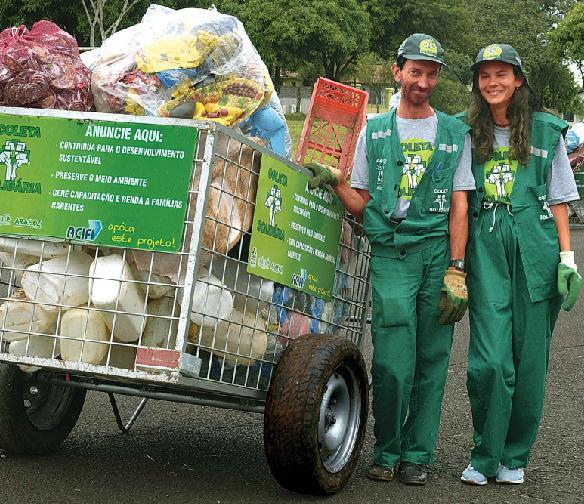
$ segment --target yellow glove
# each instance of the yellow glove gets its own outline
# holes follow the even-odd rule
[[[446,270],[444,277],[443,286],[440,295],[439,307],[441,315],[439,321],[443,325],[450,325],[461,320],[466,310],[468,299],[468,293],[465,281],[466,273],[456,270]]]

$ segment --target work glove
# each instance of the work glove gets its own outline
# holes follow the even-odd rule
[[[313,162],[309,162],[303,166],[310,170],[314,175],[308,183],[309,189],[314,189],[322,186],[327,183],[330,187],[334,187],[339,184],[342,178],[342,172],[338,169],[327,165],[323,165]]]
[[[446,270],[444,277],[443,284],[440,294],[439,306],[441,315],[439,321],[443,325],[450,325],[461,320],[466,310],[468,299],[468,294],[465,281],[466,273],[456,270]]]
[[[567,311],[571,310],[574,306],[578,298],[581,287],[582,278],[577,271],[577,266],[574,261],[574,251],[565,251],[560,253],[560,262],[558,265],[558,293],[564,297],[562,308]]]

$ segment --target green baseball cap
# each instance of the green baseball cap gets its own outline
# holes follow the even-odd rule
[[[397,55],[398,60],[401,58],[412,60],[424,60],[433,61],[445,66],[446,66],[443,59],[444,51],[440,43],[433,37],[429,35],[420,33],[416,33],[408,37],[403,41],[398,50]]]
[[[522,61],[517,52],[510,44],[491,44],[481,49],[477,55],[475,62],[471,67],[474,72],[481,63],[488,61],[499,61],[516,66],[525,74],[522,64]]]

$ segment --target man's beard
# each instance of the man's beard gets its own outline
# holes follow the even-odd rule
[[[416,85],[411,85],[407,86],[403,86],[401,92],[401,99],[412,105],[417,106],[422,106],[428,103],[430,96],[430,91],[420,91]]]

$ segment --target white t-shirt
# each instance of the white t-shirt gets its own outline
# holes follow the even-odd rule
[[[549,205],[553,205],[578,200],[579,196],[571,167],[568,159],[567,152],[563,136],[560,137],[551,166],[549,171],[546,183],[547,187],[547,199]],[[510,129],[494,126],[494,133],[493,150],[499,152],[508,152],[510,136]],[[510,194],[512,190],[512,181],[506,184],[506,188]],[[507,161],[508,165],[516,165],[516,163]]]
[[[421,119],[407,119],[396,116],[398,134],[406,162],[403,168],[397,203],[392,215],[395,218],[405,218],[414,192],[421,179],[435,146],[438,122],[437,114],[435,114],[427,118]],[[471,167],[472,160],[470,135],[466,134],[462,151],[459,157],[453,180],[453,191],[475,190],[475,183]],[[361,131],[357,142],[351,180],[351,187],[358,189],[369,190],[369,169],[366,146],[366,125]]]

